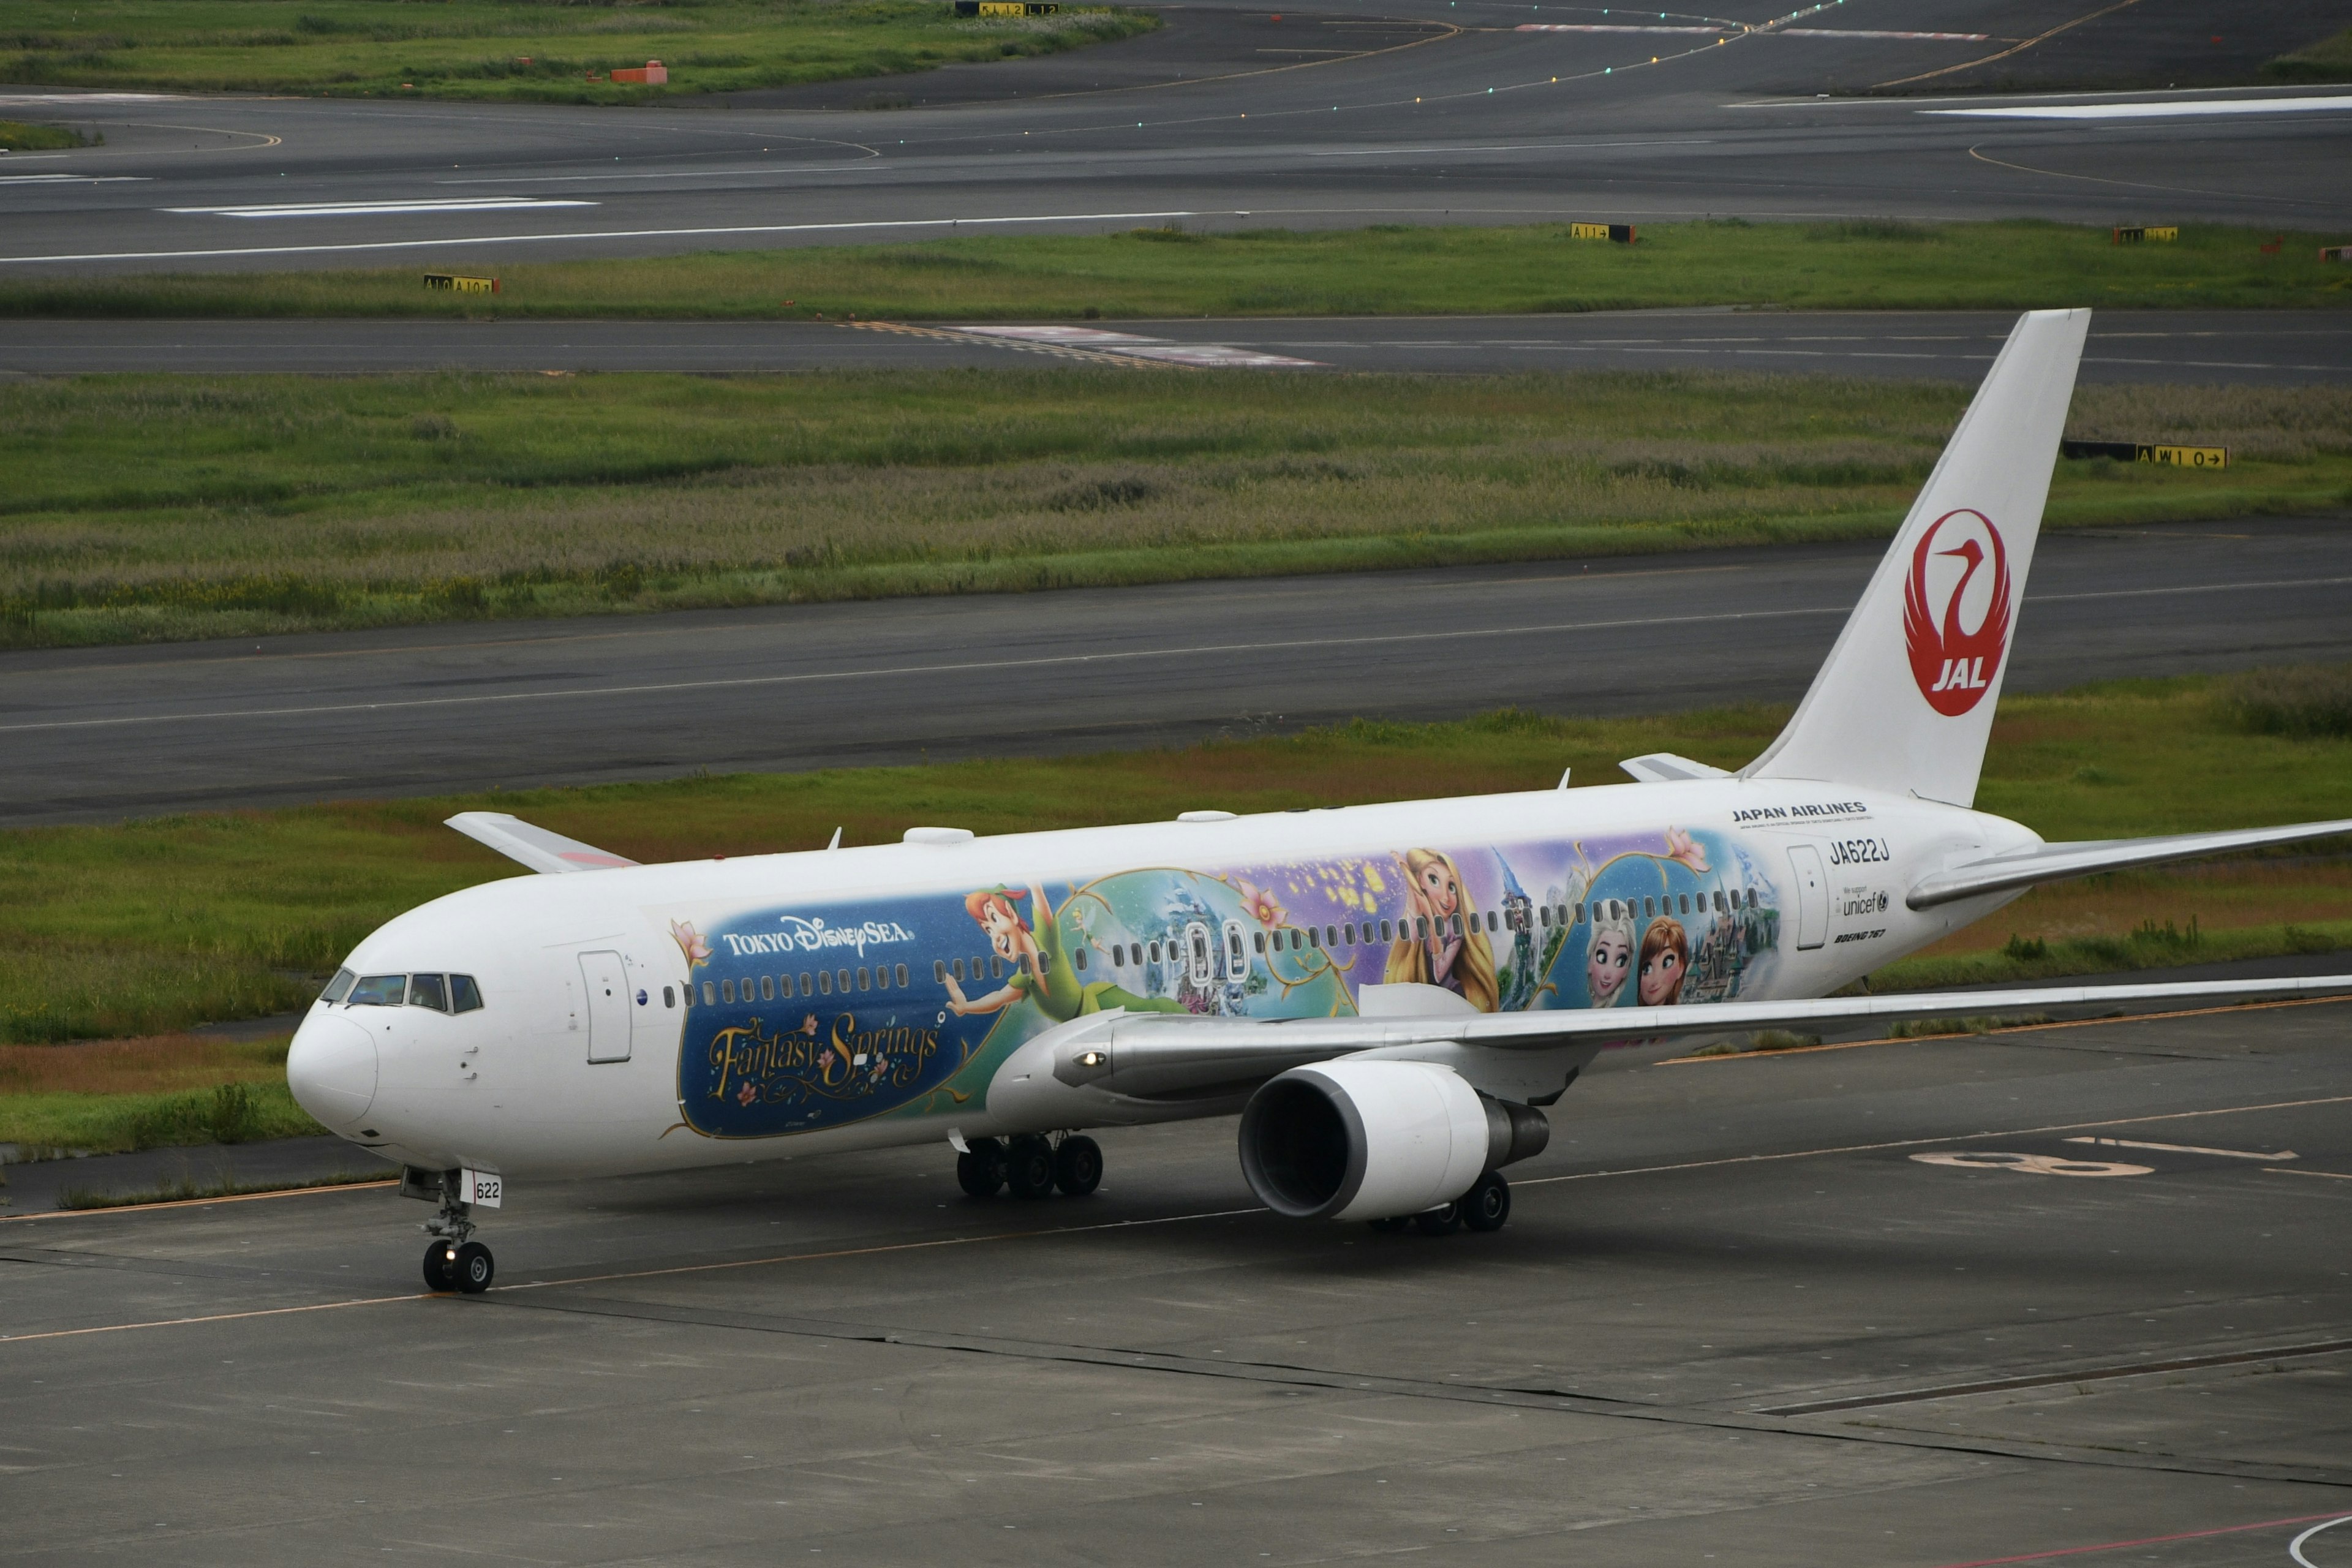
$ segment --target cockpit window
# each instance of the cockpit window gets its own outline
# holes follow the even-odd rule
[[[320,995],[320,1000],[329,1004],[341,1003],[355,983],[358,977],[347,969],[339,969]]]
[[[445,976],[436,973],[417,973],[410,977],[408,1005],[446,1012],[449,1011]]]
[[[398,1006],[405,1000],[407,977],[404,974],[370,975],[360,979],[350,991],[345,1000],[349,1005]]]
[[[474,976],[465,974],[453,974],[449,976],[451,1010],[459,1013],[481,1009],[484,1004]]]

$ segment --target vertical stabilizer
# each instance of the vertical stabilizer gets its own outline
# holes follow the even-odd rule
[[[2074,310],[2032,311],[2019,320],[1804,700],[1785,730],[1741,776],[1810,779],[1902,793],[1961,805],[1972,805],[2091,312]]]

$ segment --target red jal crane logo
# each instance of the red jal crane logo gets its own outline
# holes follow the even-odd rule
[[[1998,675],[2011,626],[2011,585],[2002,537],[1981,512],[1961,508],[1944,515],[1925,531],[1915,552],[1904,598],[1904,627],[1911,669],[1926,701],[1939,713],[1956,718],[1973,710]]]

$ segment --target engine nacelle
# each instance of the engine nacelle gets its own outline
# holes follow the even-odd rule
[[[1486,1171],[1539,1152],[1549,1140],[1549,1124],[1538,1111],[1484,1097],[1450,1068],[1411,1060],[1340,1061],[1292,1068],[1264,1084],[1250,1100],[1240,1123],[1240,1155],[1245,1177],[1256,1195],[1277,1214],[1298,1218],[1383,1218],[1423,1212],[1463,1196]]]

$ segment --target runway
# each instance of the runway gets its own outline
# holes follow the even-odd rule
[[[1413,572],[794,606],[555,622],[470,624],[228,643],[0,654],[0,826],[101,820],[184,810],[674,776],[692,771],[784,770],[1170,744],[1367,716],[1433,721],[1509,705],[1568,715],[1647,713],[1744,700],[1792,701],[1803,693],[1884,548],[1866,542]],[[2352,560],[2339,519],[2057,531],[2041,542],[2006,689],[2043,691],[2096,679],[2352,658]]]
[[[777,247],[980,232],[1095,232],[1170,222],[1216,228],[1748,216],[2035,216],[2092,222],[2233,222],[2311,229],[2352,221],[2352,105],[2338,89],[2151,89],[2130,102],[2071,98],[2086,118],[2047,118],[2053,100],[1816,96],[1938,74],[2081,16],[2042,0],[1858,0],[1803,24],[1765,11],[1689,33],[1630,32],[1586,8],[1410,0],[1397,10],[1265,12],[1175,4],[1160,34],[1074,54],[892,79],[612,110],[446,102],[113,96],[0,90],[0,111],[101,131],[104,147],[8,158],[0,186],[0,269],[11,275],[365,265],[494,266],[504,260]],[[2104,58],[2156,74],[2208,48],[2178,3],[2166,27],[2136,12],[2096,24]],[[2233,37],[2316,36],[2352,21],[2352,5],[2271,0],[2233,8]]]
[[[744,321],[435,321],[259,320],[204,321],[0,321],[0,374],[67,374],[121,372],[374,374],[446,370],[744,373],[849,369],[1014,368],[1039,363],[1029,342],[940,323],[913,333],[871,330],[872,324]],[[1416,374],[1507,374],[1571,369],[1711,369],[1979,380],[2016,319],[2013,312],[1799,312],[1688,310],[1514,317],[1118,321],[1115,334],[1148,346],[1240,350],[1285,362],[1275,368]],[[2082,381],[2319,384],[2352,378],[2352,314],[2322,310],[2220,311],[2098,311],[2081,367]]]
[[[1598,1073],[1560,1104],[1552,1149],[1513,1170],[1514,1217],[1499,1235],[1430,1238],[1273,1219],[1240,1180],[1228,1121],[1104,1135],[1110,1173],[1093,1199],[975,1203],[956,1194],[945,1148],[516,1191],[490,1224],[500,1288],[473,1300],[416,1294],[417,1205],[380,1189],[0,1223],[0,1407],[8,1423],[9,1548],[26,1561],[330,1562],[459,1554],[548,1562],[1310,1563],[1423,1552],[1470,1563],[1974,1564],[2040,1554],[2186,1568],[2349,1562],[2352,1496],[2345,1381],[2352,1317],[2340,1244],[2352,1211],[2352,1073],[2339,1004]]]

